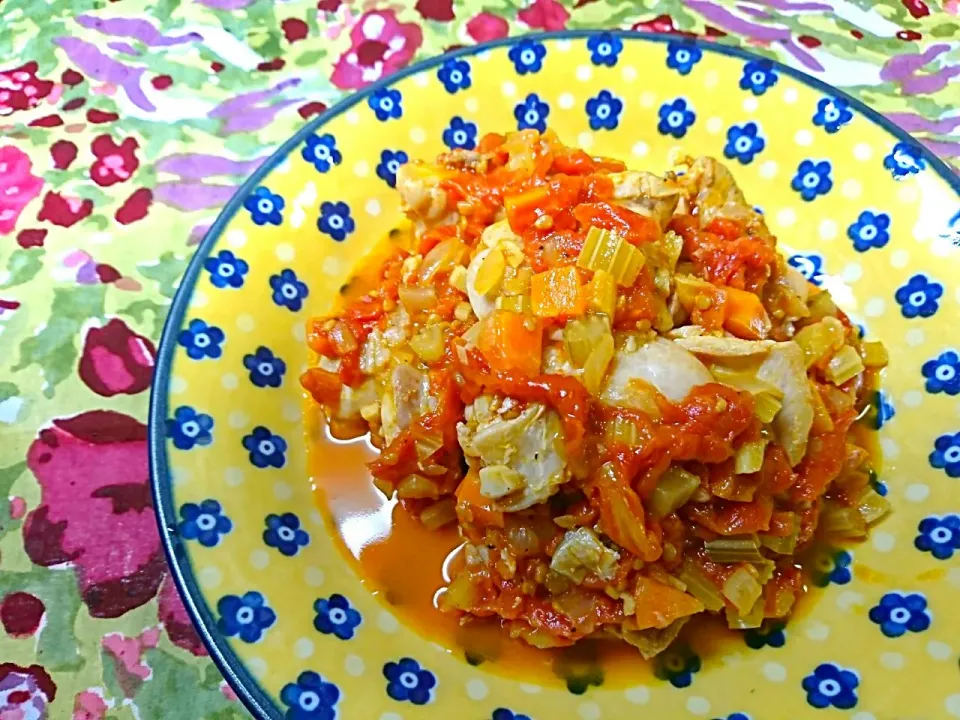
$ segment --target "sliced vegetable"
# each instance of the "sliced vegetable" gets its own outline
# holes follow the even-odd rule
[[[891,505],[887,499],[868,486],[862,490],[857,500],[857,508],[866,525],[871,525],[877,522],[891,512]]]
[[[724,581],[722,591],[725,598],[732,603],[741,617],[747,617],[762,594],[762,587],[751,571],[744,566],[738,568]]]
[[[602,317],[595,315],[587,315],[587,316],[569,321],[564,329],[563,335],[568,355],[575,366],[579,368],[584,366],[593,351],[604,337],[611,335],[609,321]]]
[[[647,502],[652,514],[657,517],[664,517],[688,502],[700,484],[700,478],[696,475],[674,464],[661,477],[656,487]]]
[[[864,342],[861,347],[861,356],[865,367],[873,369],[881,369],[887,366],[889,359],[888,353],[884,345],[879,342]]]
[[[410,313],[431,309],[437,305],[437,295],[435,287],[422,287],[405,285],[401,285],[398,290],[399,300]]]
[[[492,369],[504,371],[517,370],[530,376],[539,374],[542,349],[542,332],[536,319],[505,310],[497,310],[484,322],[476,345]]]
[[[721,610],[725,604],[720,590],[702,571],[696,564],[686,561],[678,575],[678,579],[685,584],[687,591],[701,602],[707,610],[714,612]]]
[[[772,325],[759,297],[753,293],[733,288],[725,287],[726,300],[724,328],[737,337],[750,340],[763,340],[769,335]]]
[[[814,408],[811,390],[806,375],[802,351],[795,342],[776,343],[757,372],[759,378],[776,386],[783,394],[783,405],[773,422],[773,428],[781,445],[786,452],[792,466],[797,465],[803,457],[806,451],[808,437],[813,420]]]
[[[503,252],[497,247],[490,250],[478,267],[476,277],[473,284],[476,290],[482,294],[487,295],[494,293],[500,286],[503,280],[506,267],[506,261]]]
[[[504,208],[510,229],[517,233],[522,233],[530,228],[543,213],[543,208],[547,206],[550,198],[550,187],[541,185],[529,189],[521,193],[513,195],[507,195],[504,199]]]
[[[864,367],[862,360],[856,350],[851,345],[845,345],[832,357],[826,369],[825,374],[828,380],[836,385],[842,385],[863,371]]]
[[[705,335],[681,338],[674,341],[694,354],[712,357],[727,358],[763,355],[775,344],[770,340],[745,340],[737,338],[730,338]]]
[[[531,309],[530,303],[530,299],[528,295],[504,295],[497,298],[496,304],[496,308],[520,314],[529,314]]]
[[[769,441],[765,439],[744,442],[737,450],[735,457],[735,473],[739,475],[744,475],[759,472],[763,464],[766,447]]]
[[[634,594],[635,606],[634,616],[638,629],[643,630],[651,628],[664,629],[680,618],[690,616],[702,611],[705,607],[699,600],[677,588],[644,576],[638,576]]]
[[[426,284],[440,271],[451,269],[455,266],[460,264],[467,252],[467,247],[459,240],[455,238],[447,238],[432,248],[426,255],[418,268],[416,277],[419,283]]]
[[[433,363],[443,357],[445,350],[445,340],[444,329],[442,325],[436,324],[421,328],[410,341],[410,348],[426,363]]]
[[[795,334],[794,341],[803,349],[805,365],[808,368],[823,361],[842,347],[844,343],[845,331],[844,327],[840,321],[834,317],[826,317],[819,322],[804,327]]]
[[[613,421],[607,425],[605,436],[608,441],[612,443],[622,444],[628,447],[633,447],[639,444],[640,440],[640,433],[637,424],[633,421],[625,417],[617,416]]]
[[[640,498],[629,484],[618,479],[614,468],[611,463],[606,463],[599,470],[592,485],[598,494],[601,518],[602,531],[617,544],[645,561],[657,560],[661,554],[661,547],[656,538],[647,535],[644,509]]]
[[[762,627],[764,616],[764,603],[762,598],[756,601],[751,609],[745,614],[741,614],[737,611],[731,608],[727,607],[725,611],[728,628],[742,630]]]
[[[577,583],[582,583],[588,574],[594,574],[602,580],[611,580],[615,572],[619,554],[603,545],[595,533],[589,528],[582,527],[567,532],[554,552],[549,568]]]
[[[820,518],[820,527],[827,536],[836,539],[859,539],[866,536],[866,522],[858,508],[843,506],[831,501],[826,501],[823,505]]]
[[[586,304],[583,290],[576,267],[564,266],[536,274],[531,279],[531,305],[534,315],[545,318],[578,316],[584,313]]]
[[[614,354],[614,341],[612,335],[607,334],[602,336],[591,352],[583,368],[582,381],[591,395],[596,395],[599,391],[606,373]]]
[[[784,535],[776,535],[769,533],[762,533],[758,535],[758,539],[763,547],[777,554],[784,555],[792,555],[796,548],[800,530],[800,523],[798,518],[792,513],[790,513],[790,528],[788,533]]]
[[[437,530],[457,519],[454,500],[448,497],[438,501],[425,509],[420,514],[420,522],[429,530]]]
[[[818,321],[826,317],[838,317],[839,309],[833,301],[828,291],[822,290],[813,295],[808,304],[810,312],[810,321]]]
[[[464,478],[456,490],[457,510],[457,515],[463,523],[481,527],[489,526],[504,527],[504,513],[495,508],[493,502],[481,493],[481,483],[478,472],[470,472]]]
[[[397,485],[397,493],[400,498],[430,498],[435,499],[440,496],[437,486],[427,478],[417,474],[412,474],[403,478]]]
[[[759,551],[760,544],[756,534],[723,537],[706,541],[704,545],[707,558],[713,562],[724,564],[730,564],[742,562],[756,562],[763,559]]]
[[[754,412],[756,416],[762,423],[767,424],[772,422],[782,407],[782,403],[774,394],[767,392],[762,392],[754,395]]]
[[[602,400],[610,405],[647,410],[639,380],[647,383],[672,402],[679,402],[685,399],[694,387],[712,382],[713,377],[704,365],[693,355],[674,342],[659,337],[632,350],[623,349],[616,351],[615,360],[602,395]]]
[[[493,499],[499,499],[515,491],[523,488],[525,484],[523,476],[517,471],[505,465],[494,465],[479,469],[480,487],[480,493],[485,497]]]
[[[632,286],[644,262],[644,254],[622,236],[590,226],[577,261],[577,266],[592,271],[602,270],[610,274],[619,285],[626,287]]]
[[[586,289],[587,300],[589,309],[604,314],[609,318],[613,318],[616,307],[617,294],[616,287],[616,281],[610,273],[604,270],[597,270]]]

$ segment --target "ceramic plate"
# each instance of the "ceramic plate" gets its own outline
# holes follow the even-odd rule
[[[960,361],[956,324],[960,307],[960,184],[943,163],[864,105],[789,68],[728,48],[640,34],[581,33],[513,39],[457,51],[411,68],[352,96],[303,128],[244,185],[199,247],[174,302],[163,337],[150,418],[153,482],[164,541],[179,588],[207,646],[234,688],[256,715],[267,718],[379,720],[464,717],[485,720],[636,717],[928,719],[960,717]],[[793,265],[825,288],[870,337],[883,340],[891,355],[876,413],[884,459],[880,482],[896,511],[860,545],[825,553],[817,573],[824,591],[784,629],[748,633],[718,647],[706,647],[695,637],[645,669],[625,673],[585,667],[528,677],[498,673],[496,662],[478,664],[408,627],[403,609],[366,586],[314,502],[305,439],[308,432],[298,375],[306,365],[305,320],[328,311],[359,261],[401,218],[393,177],[399,164],[453,147],[472,148],[483,132],[550,126],[567,142],[597,154],[622,158],[632,168],[662,172],[675,151],[724,157],[750,200],[763,211]],[[356,472],[363,448],[340,446],[318,459],[325,472]]]

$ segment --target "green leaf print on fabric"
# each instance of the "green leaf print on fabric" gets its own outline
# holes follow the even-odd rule
[[[0,290],[10,288],[27,283],[39,273],[43,266],[42,260],[44,253],[43,249],[32,248],[15,250],[10,256],[7,265],[8,278],[0,286]]]
[[[5,535],[20,526],[21,522],[20,517],[14,518],[15,514],[19,516],[20,512],[11,512],[11,489],[14,483],[23,473],[26,468],[26,462],[19,462],[12,466],[0,469],[0,540]],[[16,390],[16,386],[11,383],[0,383],[0,402],[12,396],[5,398],[3,396],[7,386],[12,386]]]
[[[177,256],[172,252],[166,252],[160,256],[157,262],[137,265],[137,270],[145,277],[158,283],[160,294],[168,298],[173,298],[178,284],[188,263],[188,259]]]
[[[162,331],[169,307],[165,305],[149,299],[140,299],[118,310],[119,314],[130,316],[140,325],[145,325],[147,313],[152,315],[152,324],[151,337],[159,337]]]
[[[233,705],[218,687],[200,683],[201,673],[195,665],[187,663],[161,649],[149,649],[144,652],[144,660],[152,671],[152,677],[142,685],[135,698],[137,705],[142,708],[164,708],[163,720],[193,720],[210,717],[214,714],[226,711]],[[171,703],[170,698],[176,696],[180,699],[175,703]],[[235,717],[230,714],[221,717]]]

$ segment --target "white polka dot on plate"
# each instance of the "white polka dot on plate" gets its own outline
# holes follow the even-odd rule
[[[795,224],[797,217],[796,211],[791,208],[784,208],[777,213],[776,218],[777,223],[782,227],[789,227]]]
[[[637,76],[637,72],[635,67],[631,65],[626,65],[622,67],[621,73],[623,80],[629,83],[634,81]]]
[[[649,147],[644,141],[639,141],[633,145],[632,150],[632,154],[638,157],[642,157],[646,156],[649,152]]]
[[[223,575],[219,568],[215,566],[207,566],[200,569],[197,575],[201,586],[207,590],[214,590],[222,584]]]
[[[317,587],[323,584],[325,579],[325,574],[323,570],[314,566],[310,566],[306,568],[305,575],[306,584],[312,587]]]
[[[594,139],[593,133],[588,131],[582,131],[577,137],[578,146],[584,150],[588,150],[592,147]]]
[[[206,306],[210,300],[205,293],[199,289],[195,289],[190,301],[191,307],[201,308]]]
[[[554,46],[558,51],[563,52],[568,52],[572,47],[572,42],[568,39],[563,39],[555,41]]]
[[[489,689],[485,682],[475,678],[468,681],[466,685],[466,692],[469,698],[476,701],[482,700],[487,697],[489,693]]]
[[[863,270],[860,264],[855,262],[851,262],[846,265],[841,272],[841,276],[846,283],[853,283],[859,280],[863,274]]]
[[[356,176],[361,177],[366,177],[369,173],[369,163],[365,160],[360,159],[356,162],[353,167],[353,172]]]
[[[838,607],[847,612],[857,609],[863,606],[865,598],[862,594],[852,590],[844,590],[837,596],[836,601]]]
[[[788,104],[792,104],[796,103],[799,97],[799,94],[796,88],[788,88],[784,91],[783,98],[784,102]]]
[[[930,489],[928,485],[921,483],[912,483],[905,488],[904,494],[906,499],[911,502],[917,503],[925,501],[930,496]]]
[[[807,147],[813,143],[813,135],[808,129],[800,129],[794,136],[794,141],[798,146]]]
[[[295,229],[299,229],[306,220],[307,217],[306,212],[302,206],[295,204],[293,210],[290,216],[290,225]]]
[[[399,624],[397,620],[393,615],[386,611],[381,611],[377,620],[377,625],[382,632],[389,634],[396,633],[399,628]]]
[[[837,237],[838,231],[836,222],[828,218],[821,221],[818,227],[818,233],[821,239],[826,240],[831,240]]]
[[[347,674],[357,678],[365,672],[365,664],[362,658],[354,654],[350,654],[345,657],[344,663]]]
[[[221,378],[221,384],[224,389],[228,390],[232,390],[238,388],[239,382],[237,375],[233,373],[225,373]]]
[[[303,637],[295,641],[293,649],[297,658],[304,659],[310,658],[314,653],[314,642],[308,638]]]
[[[531,684],[527,683],[521,683],[518,688],[523,692],[527,694],[538,694],[542,692],[542,688],[538,685]]]
[[[237,410],[230,413],[228,417],[228,423],[231,428],[236,429],[243,429],[248,425],[250,421],[249,417],[244,411]]]
[[[237,249],[245,246],[248,238],[244,231],[237,229],[232,229],[226,233],[226,243],[232,248]]]
[[[266,675],[268,667],[266,662],[261,657],[254,657],[246,659],[246,666],[256,678],[261,679]]]
[[[898,200],[907,204],[911,204],[917,201],[921,195],[920,190],[915,181],[907,181],[900,187],[897,193]]]
[[[390,712],[386,712],[381,714],[379,720],[403,720],[402,716],[396,713]]]
[[[419,87],[425,87],[429,84],[430,80],[430,76],[426,73],[419,73],[415,75],[414,74],[413,83]]]
[[[721,132],[724,124],[722,118],[716,116],[712,116],[706,122],[706,128],[709,134],[715,135]]]
[[[305,342],[306,338],[306,330],[305,326],[303,322],[298,321],[293,325],[291,330],[294,338],[297,342],[301,343]]]
[[[951,585],[955,587],[960,588],[960,568],[953,568],[948,571],[947,576],[947,580]]]
[[[188,387],[187,381],[183,378],[179,376],[172,376],[169,383],[169,389],[172,394],[180,394],[186,391]]]
[[[591,79],[593,75],[593,71],[590,65],[584,65],[577,66],[575,73],[577,79],[583,82],[587,82]]]
[[[900,452],[899,446],[892,438],[885,437],[880,440],[880,443],[884,459],[894,460],[899,456]]]
[[[624,691],[624,695],[628,702],[638,705],[643,705],[649,703],[650,699],[650,690],[645,686],[635,686]]]
[[[935,641],[933,640],[928,643],[926,648],[928,653],[934,660],[941,661],[949,660],[953,655],[953,651],[950,645],[940,641]]]
[[[224,472],[224,479],[228,486],[235,487],[240,485],[244,482],[245,476],[244,471],[240,468],[236,467],[227,467]]]
[[[275,497],[280,501],[289,500],[293,495],[293,489],[287,482],[279,481],[275,483],[273,488]]]
[[[828,625],[818,620],[809,620],[804,627],[804,634],[810,639],[816,641],[824,641],[830,636],[830,629]]]
[[[639,98],[640,105],[644,107],[652,107],[656,102],[656,96],[653,92],[649,91],[644,91]]]
[[[862,185],[858,180],[852,179],[848,179],[842,183],[840,190],[843,196],[848,199],[858,199],[862,194]]]
[[[773,682],[783,682],[787,676],[787,672],[785,667],[779,663],[773,662],[768,662],[763,665],[762,672],[767,679]]]
[[[317,526],[323,526],[324,522],[323,518],[320,512],[315,508],[309,512],[308,517],[313,524]]]
[[[360,116],[358,112],[354,110],[350,110],[345,114],[345,118],[348,123],[352,125],[357,125],[360,121]]]
[[[192,470],[185,466],[180,466],[171,468],[173,483],[177,485],[185,485],[191,481],[192,477]]]
[[[575,103],[575,97],[570,93],[562,93],[558,98],[558,106],[562,109],[569,109],[573,107]]]
[[[578,716],[584,720],[598,720],[601,716],[601,710],[598,704],[591,701],[583,702],[578,706]]]
[[[708,88],[713,88],[719,84],[719,73],[715,70],[708,70],[704,75],[704,85]]]
[[[505,81],[501,86],[501,93],[506,97],[511,98],[516,95],[516,84],[512,81]]]
[[[337,258],[328,256],[324,260],[321,266],[321,269],[324,274],[328,276],[335,276],[340,274],[341,270],[341,261]]]
[[[283,419],[289,422],[297,422],[301,420],[302,416],[301,405],[293,401],[285,401],[282,406],[282,413]]]
[[[759,173],[762,178],[767,179],[773,179],[778,173],[779,167],[775,160],[769,160],[762,163],[759,167]]]
[[[948,713],[953,717],[960,718],[960,693],[956,693],[946,698],[944,705]]]
[[[863,711],[859,712],[852,716],[850,720],[876,720],[876,717],[872,713]]]
[[[245,332],[252,332],[256,326],[256,321],[251,315],[244,313],[239,315],[238,315],[235,322],[238,329]]]
[[[891,533],[883,531],[876,531],[871,534],[871,541],[874,548],[879,552],[888,553],[895,547],[895,537]]]
[[[269,555],[265,550],[259,549],[251,552],[249,559],[251,565],[257,569],[264,569],[269,565],[270,559]]]
[[[886,652],[881,654],[879,659],[881,666],[889,670],[899,670],[903,668],[905,664],[905,658],[900,652]]]
[[[868,317],[878,317],[882,316],[886,308],[886,302],[884,298],[879,297],[875,297],[866,301],[864,305],[864,314]]]
[[[759,103],[756,97],[751,96],[743,99],[742,107],[745,112],[752,113],[756,111],[758,107]]]
[[[374,198],[370,198],[365,205],[365,212],[372,217],[376,217],[380,215],[381,211],[381,205],[378,199]]]
[[[856,143],[853,148],[853,156],[859,161],[866,161],[871,159],[873,155],[873,149],[868,143]]]
[[[710,712],[711,706],[710,702],[705,698],[698,696],[693,696],[688,699],[686,705],[688,711],[696,715],[705,715]]]
[[[467,111],[472,113],[476,113],[479,109],[479,101],[474,97],[470,97],[466,99],[464,104]]]
[[[925,341],[925,334],[922,328],[912,328],[906,332],[906,340],[908,345],[913,346],[917,346],[921,344]]]
[[[890,263],[892,267],[899,269],[904,267],[909,263],[910,255],[907,250],[900,249],[895,251],[890,254]]]
[[[420,127],[412,127],[409,132],[409,136],[412,142],[416,144],[423,144],[426,140],[426,133],[424,129]]]
[[[903,394],[902,398],[902,402],[905,406],[912,407],[917,407],[922,403],[923,395],[920,391],[912,390]]]

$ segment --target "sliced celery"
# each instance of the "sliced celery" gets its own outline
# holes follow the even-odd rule
[[[864,342],[861,348],[861,355],[864,365],[869,368],[878,369],[882,369],[888,364],[889,358],[888,353],[884,345],[879,342]]]
[[[706,609],[715,612],[721,610],[724,606],[724,601],[719,588],[703,574],[703,573],[694,563],[686,562],[678,575],[678,579],[686,585],[686,591],[700,601]]]
[[[756,473],[760,471],[763,464],[766,447],[768,443],[767,439],[744,442],[737,450],[735,457],[735,473],[739,475]]]
[[[740,616],[747,616],[751,611],[762,593],[762,585],[746,567],[740,567],[730,575],[724,583],[722,591],[724,596],[733,604]]]
[[[577,261],[578,266],[591,271],[603,270],[609,273],[619,285],[627,287],[632,285],[644,263],[643,253],[621,237],[592,226],[588,231],[583,247]]]
[[[829,381],[836,385],[841,385],[854,377],[863,371],[864,367],[862,360],[856,350],[851,346],[845,345],[832,357],[826,369],[825,375]]]
[[[775,536],[767,534],[761,534],[757,537],[763,547],[775,553],[783,555],[792,555],[796,549],[799,533],[800,525],[796,516],[792,514],[792,528],[790,533],[785,536]]]
[[[824,505],[820,518],[820,526],[825,534],[833,538],[842,538],[859,539],[866,536],[866,523],[858,508],[842,506],[834,502],[827,501]]]
[[[868,525],[875,523],[887,515],[892,510],[889,501],[884,497],[880,495],[872,488],[868,486],[863,489],[857,500],[857,509],[864,522]]]
[[[696,475],[677,466],[672,466],[664,473],[647,503],[652,513],[658,517],[662,517],[673,512],[687,502],[699,486],[700,478]]]
[[[774,395],[766,392],[762,392],[754,396],[754,412],[757,418],[762,422],[766,424],[772,423],[782,406],[781,401]]]
[[[746,614],[741,614],[737,611],[731,608],[727,607],[725,612],[728,625],[729,628],[740,630],[758,628],[762,625],[764,617],[764,603],[761,597],[753,605]]]
[[[760,543],[755,534],[722,537],[705,542],[706,556],[713,562],[727,564],[743,562],[756,562],[764,559],[759,551]]]

